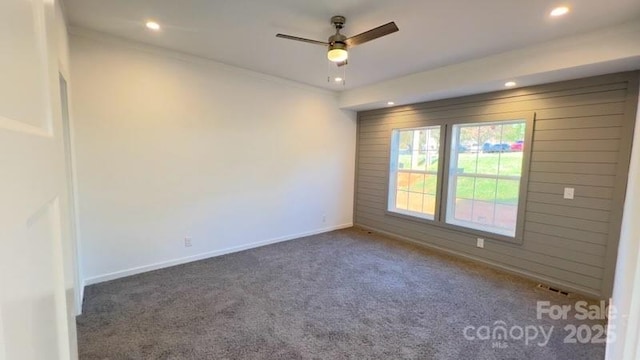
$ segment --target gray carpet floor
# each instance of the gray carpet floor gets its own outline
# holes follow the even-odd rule
[[[536,319],[536,301],[548,301],[552,304],[574,304],[579,298],[571,299],[536,288],[536,283],[471,262],[448,256],[356,229],[349,229],[299,239],[142,274],[88,287],[85,293],[84,312],[77,319],[80,359],[437,359],[604,359],[604,344],[566,344],[562,342],[569,333],[563,328],[569,324],[599,326],[602,322],[580,322],[570,315],[568,320]],[[507,328],[533,326],[542,327],[547,331],[554,326],[547,346],[537,346],[543,339],[541,334],[527,345],[516,330],[497,346],[494,340],[466,339],[464,333],[465,327],[469,336],[477,336],[476,330],[485,325],[492,330],[503,321]]]

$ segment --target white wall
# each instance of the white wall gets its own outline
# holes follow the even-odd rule
[[[355,147],[355,113],[338,109],[336,96],[332,93],[190,56],[128,42],[77,29],[71,39],[72,74],[74,82],[74,113],[83,272],[86,283],[93,283],[155,268],[279,240],[350,226],[352,217]],[[185,248],[184,239],[191,236],[193,247]]]
[[[618,314],[610,319],[609,325],[617,340],[607,346],[607,359],[614,360],[635,360],[640,358],[640,225],[638,218],[640,211],[640,107],[637,113],[632,154],[631,158],[621,234],[619,246],[612,303],[617,310]]]

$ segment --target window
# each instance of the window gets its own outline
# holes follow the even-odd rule
[[[521,189],[526,188],[526,175],[523,171],[527,162],[532,120],[528,116],[521,119],[488,120],[480,122],[467,122],[460,120],[442,120],[436,126],[392,130],[388,204],[388,213],[426,220],[435,225],[512,241],[521,235],[521,218],[523,214]]]
[[[392,153],[389,200],[388,210],[393,212],[411,215],[426,219],[433,220],[436,212],[436,198],[438,183],[440,148],[440,126],[398,130],[393,131],[392,140]]]
[[[446,221],[448,223],[513,237],[515,236],[518,213],[518,203],[523,161],[523,147],[526,125],[524,121],[453,125],[452,145],[450,158],[448,198]],[[469,151],[468,144],[481,144],[477,151]]]

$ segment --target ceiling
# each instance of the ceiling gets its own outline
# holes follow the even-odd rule
[[[626,22],[640,17],[640,1],[636,0],[533,0],[446,0],[435,1],[413,0],[317,0],[311,1],[289,0],[179,0],[64,0],[65,10],[72,26],[90,29],[141,42],[208,58],[231,65],[336,91],[355,88],[393,78],[504,52],[559,38]],[[346,69],[346,86],[326,81],[329,70],[324,47],[276,38],[276,32],[325,41],[334,31],[329,21],[331,15],[344,15],[347,19],[343,33],[349,37],[393,20],[401,31],[349,50],[350,62]],[[569,5],[573,11],[561,18],[549,18],[549,11],[559,5]],[[144,24],[147,19],[156,20],[163,28],[158,32],[149,31]]]

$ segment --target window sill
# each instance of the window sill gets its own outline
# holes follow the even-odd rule
[[[436,223],[435,219],[432,219],[411,214],[410,212],[404,212],[389,210],[388,209],[384,211],[388,215],[397,217],[402,218],[408,220],[412,220],[425,223],[432,224]]]
[[[476,237],[480,237],[486,240],[498,241],[502,243],[506,243],[516,245],[522,245],[523,241],[522,236],[518,236],[518,234],[514,237],[474,229],[452,224],[440,222],[440,221],[415,216],[403,213],[396,212],[389,210],[385,210],[386,215],[403,219],[422,224],[434,226],[439,228],[457,232]]]

